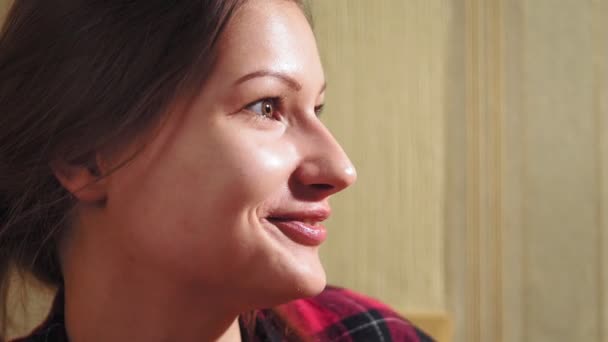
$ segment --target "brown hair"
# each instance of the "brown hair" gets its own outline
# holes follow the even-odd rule
[[[164,112],[179,97],[193,97],[214,64],[214,44],[234,12],[246,0],[184,0],[178,1],[156,0],[59,0],[55,1],[19,0],[12,5],[0,34],[0,340],[6,323],[6,302],[9,268],[14,267],[31,273],[46,284],[61,287],[62,277],[57,256],[57,241],[65,228],[69,211],[74,205],[74,198],[60,186],[49,166],[53,160],[89,166],[93,155],[100,150],[119,148],[155,126]]]

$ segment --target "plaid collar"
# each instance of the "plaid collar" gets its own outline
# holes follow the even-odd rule
[[[393,341],[416,342],[433,342],[431,338],[419,330],[384,304],[375,300],[345,289],[328,286],[320,295],[310,298],[296,300],[271,309],[257,310],[253,316],[254,322],[246,322],[242,315],[239,319],[242,342],[251,342],[314,341],[321,342],[329,341],[352,342],[362,341],[369,342],[374,341],[389,342]],[[59,291],[55,298],[51,311],[46,321],[29,336],[16,340],[12,342],[69,342],[66,331],[63,310],[64,296],[63,291]]]

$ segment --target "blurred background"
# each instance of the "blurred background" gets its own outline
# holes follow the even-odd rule
[[[440,342],[517,341],[608,341],[608,0],[311,0],[315,29],[328,81],[328,104],[323,118],[356,165],[360,176],[357,185],[334,199],[329,239],[322,252],[330,282],[355,289],[385,301],[435,336]],[[17,317],[29,310],[31,318],[44,312],[47,295],[42,292],[30,296],[30,307],[16,307]],[[24,330],[35,318],[18,323],[14,331]],[[0,0],[0,9],[6,9],[8,0]]]

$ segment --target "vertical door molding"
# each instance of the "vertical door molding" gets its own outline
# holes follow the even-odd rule
[[[502,32],[503,16],[502,1],[464,0],[464,72],[465,97],[463,118],[465,124],[447,129],[463,129],[464,146],[451,147],[451,152],[459,153],[455,148],[464,149],[464,160],[451,159],[448,167],[448,206],[459,206],[464,212],[464,218],[459,221],[453,217],[458,210],[447,208],[446,243],[448,293],[451,309],[455,316],[456,328],[455,341],[503,341],[503,231],[504,223],[503,200],[503,120],[504,106],[503,39]],[[463,166],[464,172],[460,177],[464,184],[460,193],[453,183],[459,181],[449,174]]]
[[[599,204],[597,209],[599,217],[598,232],[598,248],[600,256],[598,271],[599,276],[599,312],[598,310],[600,329],[599,336],[602,341],[608,340],[608,296],[606,292],[608,288],[608,132],[608,64],[605,60],[608,56],[608,27],[605,23],[605,19],[608,15],[608,2],[597,0],[592,2],[594,10],[593,19],[593,37],[595,50],[593,56],[594,82],[593,97],[597,126],[599,169],[598,173],[600,188]]]
[[[456,323],[456,341],[527,341],[608,340],[608,167],[608,31],[608,2],[599,0],[577,3],[536,2],[491,0],[464,0],[464,58],[465,110],[459,117],[465,121],[464,125],[447,129],[462,131],[463,147],[448,147],[448,153],[461,154],[463,161],[448,160],[448,200],[446,234],[446,252],[448,301]],[[454,219],[457,210],[463,211],[464,219]],[[457,178],[451,175],[460,167],[465,169]],[[465,184],[460,188],[453,185],[458,179]]]

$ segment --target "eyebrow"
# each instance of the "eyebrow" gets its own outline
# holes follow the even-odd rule
[[[237,85],[245,82],[255,78],[266,77],[271,77],[276,78],[283,82],[290,88],[296,91],[300,91],[302,88],[302,84],[292,77],[284,73],[280,72],[273,71],[267,70],[258,70],[240,77],[234,84]],[[324,83],[319,93],[322,93],[326,88],[327,84]]]

